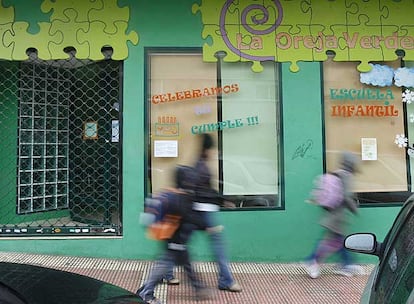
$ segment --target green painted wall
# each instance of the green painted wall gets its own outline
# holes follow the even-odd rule
[[[287,262],[301,260],[310,252],[321,233],[318,223],[319,209],[303,202],[311,189],[313,177],[322,171],[323,163],[320,70],[320,63],[299,63],[300,72],[292,73],[289,69],[289,64],[282,64],[283,124],[283,144],[285,199],[285,210],[277,211],[235,211],[221,212],[219,215],[225,225],[225,237],[227,241],[229,256],[232,261],[276,261]],[[142,208],[144,196],[144,170],[145,148],[144,101],[144,47],[170,46],[175,47],[198,47],[203,45],[201,16],[191,14],[192,0],[175,1],[165,0],[154,1],[142,0],[130,2],[130,28],[139,34],[140,40],[137,46],[130,45],[130,54],[124,65],[124,107],[123,120],[124,124],[123,143],[123,222],[124,236],[119,238],[55,239],[21,239],[17,240],[5,239],[0,240],[0,250],[69,255],[151,259],[158,253],[158,243],[148,240],[143,229],[138,223],[138,216]],[[381,207],[379,208],[361,208],[359,216],[352,218],[350,232],[361,231],[373,231],[382,239],[400,207]],[[193,238],[191,251],[195,260],[209,260],[211,256],[206,236],[199,232]],[[293,158],[294,151],[309,140],[313,142],[313,149],[301,157]],[[373,258],[358,256],[363,261],[373,261]]]

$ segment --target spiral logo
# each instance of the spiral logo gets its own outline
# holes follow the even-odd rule
[[[283,16],[283,10],[279,0],[272,0],[273,3],[276,9],[276,15],[277,17],[274,23],[268,28],[258,30],[250,25],[261,25],[266,24],[269,20],[269,13],[268,8],[257,4],[252,4],[245,7],[241,13],[241,18],[240,23],[244,28],[245,30],[253,35],[265,35],[275,31],[276,29],[281,23]],[[246,59],[256,61],[274,60],[274,56],[254,56],[243,52],[232,44],[228,36],[226,28],[226,17],[230,7],[233,4],[234,0],[227,0],[221,11],[220,18],[220,32],[227,47],[233,52]]]

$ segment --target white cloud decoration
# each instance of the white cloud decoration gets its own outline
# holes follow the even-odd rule
[[[373,68],[368,72],[360,73],[360,82],[365,84],[384,87],[385,86],[391,86],[393,82],[394,75],[394,71],[391,67],[384,65],[375,64],[371,64],[369,65]]]
[[[414,87],[414,68],[412,68],[403,67],[395,70],[394,74],[394,81],[396,86],[401,87],[401,86],[408,87]]]

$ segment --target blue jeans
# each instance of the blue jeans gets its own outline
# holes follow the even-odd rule
[[[316,262],[320,262],[324,260],[328,257],[338,252],[341,262],[342,266],[346,266],[352,264],[352,259],[350,254],[343,246],[344,236],[330,231],[327,231],[322,239],[318,243],[315,249],[311,255],[306,260],[315,260]]]
[[[172,269],[176,263],[183,265],[186,273],[189,278],[192,285],[196,291],[200,289],[204,288],[204,284],[199,280],[190,262],[187,249],[184,251],[166,250],[162,257],[158,260],[151,270],[149,275],[142,287],[138,289],[136,293],[143,299],[146,301],[148,301],[154,298],[154,290],[157,285],[170,269]]]
[[[225,288],[229,287],[234,283],[234,279],[231,273],[225,249],[225,246],[222,232],[218,232],[209,234],[210,239],[213,253],[219,269],[218,286],[220,288]],[[209,212],[201,211],[208,228],[218,226],[217,219],[214,212]],[[173,266],[166,272],[165,279],[169,280],[174,277],[173,272]]]

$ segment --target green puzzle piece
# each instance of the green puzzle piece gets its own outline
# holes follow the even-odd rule
[[[220,29],[218,25],[205,25],[203,29],[202,36],[205,40],[208,36],[212,39],[213,43],[212,44],[204,43],[203,48],[203,60],[207,62],[217,62],[215,55],[217,51],[224,51],[228,54],[224,57],[226,62],[236,62],[240,60],[240,56],[229,49],[226,45],[220,33]]]
[[[66,59],[70,57],[64,50],[65,48],[70,47],[74,47],[76,50],[76,57],[80,59],[87,59],[89,56],[89,47],[87,43],[80,43],[77,39],[78,31],[82,30],[86,31],[89,27],[89,21],[81,22],[77,21],[78,12],[73,9],[66,9],[64,13],[68,20],[63,21],[59,19],[53,21],[50,28],[50,34],[54,35],[59,32],[63,38],[59,43],[53,42],[49,42],[49,49],[51,54],[54,59]]]
[[[221,7],[217,5],[218,4],[213,1],[209,0],[202,0],[202,4],[200,7],[200,5],[196,3],[192,5],[192,13],[196,15],[199,11],[200,12],[202,20],[203,25],[218,25],[219,23],[219,18],[221,10]]]
[[[104,31],[109,34],[115,34],[118,30],[117,26],[114,24],[118,21],[122,21],[127,22],[129,21],[129,7],[124,7],[120,8],[117,4],[117,0],[102,0],[103,4],[102,8],[98,9],[91,9],[88,14],[88,18],[90,22],[99,21],[105,23]]]
[[[227,52],[224,61],[229,62],[236,62],[240,60],[240,56],[229,49],[225,42],[219,25],[220,21],[220,15],[221,9],[212,1],[203,0],[201,8],[197,3],[192,6],[192,12],[195,14],[200,11],[201,13],[202,19],[204,26],[202,33],[202,37],[205,39],[210,38],[212,44],[206,43],[203,46],[203,59],[208,62],[214,62],[218,60],[215,56],[216,52],[221,51]],[[228,33],[231,32],[239,32],[240,27],[237,14],[226,16],[226,21],[229,25]]]
[[[276,48],[276,57],[278,62],[291,62],[290,70],[293,72],[297,72],[299,69],[297,62],[302,60],[305,61],[313,61],[313,50],[310,48],[295,48],[294,42],[292,38],[297,35],[290,35],[291,25],[282,25],[278,27],[276,34],[278,38],[279,43],[279,47]],[[309,28],[303,27],[304,28],[298,27],[300,35],[310,35]]]
[[[13,7],[9,7],[5,8],[0,5],[0,37],[2,37],[2,40],[0,46],[0,58],[11,60],[12,56],[13,48],[10,41],[7,43],[4,42],[4,37],[8,35],[11,35],[12,31],[12,27],[14,19],[14,9]]]
[[[253,69],[258,72],[261,68],[261,62],[265,60],[275,60],[279,62],[291,62],[290,70],[295,72],[299,70],[298,61],[323,61],[328,59],[327,52],[332,50],[335,54],[333,61],[359,61],[358,71],[367,71],[371,70],[370,61],[395,61],[398,57],[395,51],[399,48],[403,49],[401,39],[405,39],[405,60],[414,60],[414,53],[412,48],[414,33],[414,22],[411,16],[414,9],[414,0],[347,0],[325,1],[297,0],[281,0],[277,1],[263,0],[259,1],[239,0],[230,1],[220,0],[202,0],[201,5],[196,3],[192,6],[194,14],[200,12],[204,27],[201,36],[208,41],[203,47],[203,57],[205,61],[216,61],[215,52],[224,51],[228,54],[223,60],[228,62],[241,61],[253,61]],[[276,24],[273,32],[263,30],[272,25]],[[280,23],[275,22],[276,18],[283,14],[283,18]],[[258,45],[263,47],[254,47],[254,41]],[[399,42],[390,43],[394,39]]]
[[[3,0],[3,5],[7,7],[13,5],[10,9],[14,9],[14,22],[28,22],[29,20],[33,20],[33,16],[36,16],[36,22],[29,23],[28,33],[35,34],[39,32],[40,28],[38,22],[48,22],[50,17],[46,14],[43,14],[40,8],[41,4],[43,0],[29,0],[31,1],[23,0]],[[0,5],[0,14],[2,13],[3,7],[2,9]]]
[[[311,25],[311,11],[308,6],[308,2],[301,0],[281,0],[280,3],[283,9],[283,17],[281,25],[288,27],[290,27],[289,34],[296,35],[300,35],[301,29],[298,25]]]
[[[222,59],[226,62],[253,62],[252,71],[262,71],[260,60],[275,60],[276,53],[268,54],[265,45],[271,45],[275,43],[275,35],[274,31],[266,32],[267,29],[272,26],[277,17],[277,11],[271,7],[271,1],[265,1],[269,7],[262,6],[260,10],[256,6],[253,10],[248,9],[249,5],[252,1],[242,0],[232,2],[228,7],[218,8],[217,4],[212,1],[203,1],[201,6],[197,4],[192,5],[193,13],[201,12],[204,27],[202,33],[204,39],[210,39],[211,44],[207,43],[203,44],[203,60],[211,62],[217,61],[215,54],[223,50],[227,55]],[[269,20],[264,20],[264,13],[265,9]],[[242,13],[245,17],[244,21],[241,20]],[[255,33],[256,30],[260,34]]]
[[[336,0],[334,1],[322,1],[318,2],[317,7],[314,3],[313,7],[310,2],[305,1],[302,5],[302,9],[311,14],[310,23],[313,26],[318,26],[323,27],[322,32],[325,35],[334,35],[333,31],[330,27],[330,25],[339,24],[347,24],[347,14],[344,12],[356,12],[356,5],[352,5],[349,7],[347,7],[346,2],[348,0]]]
[[[12,31],[5,34],[3,41],[4,45],[12,46],[13,50],[12,55],[12,60],[25,60],[29,58],[26,52],[28,48],[36,48],[38,52],[38,57],[44,60],[48,60],[53,59],[47,47],[47,42],[53,41],[57,43],[62,39],[62,35],[56,34],[51,36],[49,33],[50,27],[50,23],[44,22],[38,22],[40,30],[38,34],[31,34],[27,32],[29,25],[27,22],[15,22],[12,26]]]
[[[406,36],[407,37],[414,37],[414,20],[412,16],[414,9],[414,4],[412,0],[401,0],[397,1],[387,0],[381,0],[380,3],[381,6],[384,10],[384,16],[382,16],[381,21],[383,25],[396,26],[394,25],[399,24],[398,35],[400,37]],[[411,51],[406,51],[403,59],[407,61],[414,61],[414,53],[411,48]],[[396,55],[387,50],[389,52],[387,56],[391,56],[396,57]]]
[[[29,47],[37,49],[39,58],[44,60],[57,59],[66,59],[70,56],[65,52],[65,47],[74,47],[76,51],[76,57],[80,59],[102,59],[101,47],[110,45],[114,50],[112,58],[118,60],[122,60],[128,57],[128,50],[127,41],[138,44],[138,35],[135,31],[127,32],[129,17],[129,7],[117,7],[117,0],[44,0],[40,6],[41,12],[50,13],[50,22],[38,22],[39,32],[34,34],[29,31],[29,23],[14,20],[14,7],[0,7],[0,34],[2,38],[0,46],[0,58],[11,60],[24,60],[28,59],[26,52]],[[21,1],[21,5],[27,5],[26,1]]]
[[[381,25],[381,16],[383,16],[384,12],[380,7],[379,0],[372,0],[368,1],[364,0],[346,0],[348,7],[353,5],[357,7],[357,10],[353,11],[347,11],[347,25],[352,26],[356,25],[360,25],[360,17],[362,16],[367,19],[366,24],[369,25]]]
[[[74,0],[44,0],[41,5],[41,9],[44,13],[48,13],[52,10],[50,21],[59,20],[65,22],[71,22],[67,15],[65,11],[68,9],[72,9],[76,11],[76,17],[78,22],[84,22],[89,21],[89,14],[92,9],[102,9],[103,5],[102,0],[84,0],[80,1]]]
[[[113,50],[112,59],[117,60],[122,60],[128,56],[128,47],[126,42],[130,41],[134,44],[138,44],[138,34],[134,31],[129,32],[131,33],[125,34],[129,23],[122,21],[115,21],[114,24],[117,30],[114,34],[109,34],[104,31],[106,24],[102,22],[96,21],[91,23],[87,31],[83,30],[83,29],[78,32],[79,43],[81,43],[89,46],[89,59],[96,60],[102,60],[104,57],[101,51],[102,47],[107,46],[112,46]]]

